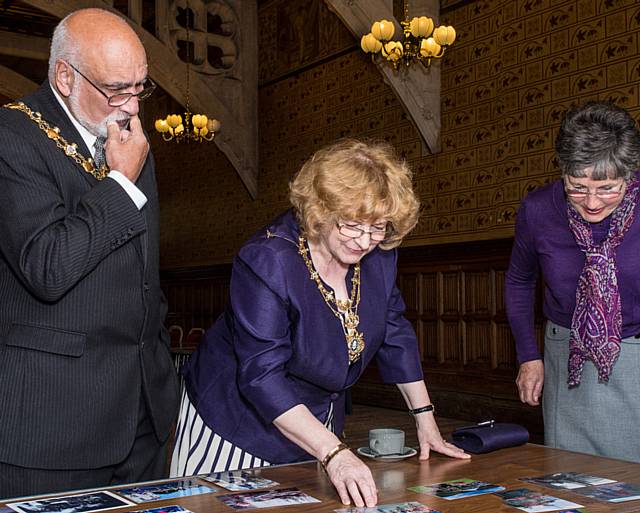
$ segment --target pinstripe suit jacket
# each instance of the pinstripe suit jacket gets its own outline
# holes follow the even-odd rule
[[[0,108],[0,461],[16,465],[49,469],[96,468],[121,462],[131,449],[137,425],[139,400],[145,400],[157,435],[162,441],[168,436],[177,406],[177,383],[168,349],[168,337],[163,325],[166,306],[159,285],[159,218],[153,159],[150,155],[136,184],[149,200],[140,212],[119,184],[110,178],[98,181],[62,152],[24,113]],[[91,155],[46,83],[23,102],[38,112],[70,142],[76,142],[82,155]]]

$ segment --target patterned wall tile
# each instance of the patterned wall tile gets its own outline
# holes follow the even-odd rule
[[[201,265],[229,261],[244,239],[287,205],[287,183],[304,160],[319,148],[342,136],[365,136],[389,140],[414,168],[416,189],[423,205],[419,224],[407,240],[411,245],[432,244],[466,240],[501,238],[512,234],[518,203],[526,193],[556,178],[559,173],[553,157],[553,140],[564,111],[573,104],[592,99],[609,99],[640,116],[640,7],[635,0],[477,0],[449,9],[441,21],[455,25],[459,37],[442,62],[442,153],[424,156],[420,137],[370,59],[357,49],[357,42],[320,0],[274,0],[264,3],[259,9],[260,78],[259,105],[260,157],[259,198],[251,202],[226,158],[212,146],[205,149],[167,149],[152,139],[159,167],[159,183],[163,204],[163,266]],[[175,151],[184,164],[180,170],[163,169],[163,157]],[[317,28],[301,35],[294,25],[304,20],[315,19]],[[220,212],[234,212],[231,220]]]

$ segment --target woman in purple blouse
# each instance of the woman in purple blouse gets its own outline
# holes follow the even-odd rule
[[[515,239],[506,280],[506,301],[508,318],[514,335],[520,368],[517,380],[520,399],[529,405],[538,405],[542,394],[546,444],[555,447],[640,462],[640,445],[636,429],[640,422],[640,223],[637,205],[640,192],[640,133],[633,118],[623,109],[609,103],[593,102],[569,110],[562,123],[555,144],[561,179],[532,192],[523,201],[517,217]],[[544,278],[544,314],[546,318],[544,363],[538,351],[534,330],[534,300],[539,271]]]
[[[318,151],[303,166],[290,185],[290,199],[293,207],[251,238],[242,248],[233,263],[229,306],[188,361],[184,371],[187,393],[183,398],[171,473],[175,476],[295,462],[316,458],[321,462],[344,504],[375,506],[377,490],[368,467],[338,438],[344,427],[344,395],[375,357],[383,381],[397,384],[416,422],[422,460],[428,458],[431,449],[461,459],[469,456],[443,440],[434,419],[433,410],[423,377],[415,333],[403,315],[404,304],[396,284],[396,247],[417,222],[419,205],[412,189],[410,171],[404,162],[399,161],[387,144],[368,144],[352,140]]]

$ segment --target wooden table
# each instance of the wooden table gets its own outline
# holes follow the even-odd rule
[[[640,464],[633,463],[548,448],[531,443],[517,448],[505,449],[486,455],[475,455],[470,461],[455,460],[435,454],[427,462],[421,462],[415,457],[395,462],[375,460],[365,460],[372,470],[378,487],[380,504],[417,501],[444,513],[483,513],[504,512],[516,513],[520,510],[504,505],[500,499],[493,495],[484,495],[449,501],[407,490],[411,486],[429,484],[465,477],[505,486],[507,490],[525,487],[581,504],[591,513],[613,512],[622,513],[640,512],[640,500],[623,503],[605,503],[572,493],[568,490],[549,489],[518,481],[517,477],[528,477],[564,471],[575,471],[612,479],[640,484]],[[264,511],[276,513],[326,513],[342,507],[334,488],[316,462],[259,469],[256,474],[281,483],[277,488],[296,487],[323,502],[316,504],[305,504],[268,509]],[[217,495],[233,493],[217,487],[220,492],[177,499],[153,502],[110,511],[114,513],[159,507],[163,505],[178,504],[196,513],[229,513],[234,511],[216,499]]]

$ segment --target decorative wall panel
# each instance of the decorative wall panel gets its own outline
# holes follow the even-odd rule
[[[208,328],[223,311],[228,301],[229,294],[230,266],[219,266],[215,268],[199,269],[185,269],[162,273],[162,287],[167,299],[169,309],[166,321],[167,326],[176,325],[181,326],[185,335],[193,328]]]
[[[438,356],[439,352],[439,342],[437,322],[424,320],[419,323],[420,329],[417,333],[422,342],[420,345],[421,353],[423,357],[423,361],[428,365],[440,362]]]
[[[422,306],[421,311],[424,316],[431,318],[435,318],[438,314],[438,305],[441,301],[438,292],[439,289],[438,284],[438,277],[434,272],[429,274],[420,274],[419,277],[420,289],[422,292]]]
[[[261,42],[260,137],[259,199],[251,203],[227,163],[184,149],[184,170],[159,177],[163,205],[184,205],[163,213],[163,264],[165,268],[228,263],[245,238],[287,206],[287,182],[312,152],[342,136],[386,138],[410,161],[422,207],[420,223],[404,244],[399,282],[408,303],[408,316],[417,329],[426,376],[443,413],[477,419],[488,413],[482,408],[494,408],[505,418],[540,424],[538,410],[520,407],[515,390],[515,352],[504,310],[504,276],[515,217],[520,200],[530,191],[558,177],[553,154],[553,140],[563,113],[571,104],[593,99],[609,99],[640,115],[640,7],[635,0],[580,0],[515,2],[511,0],[478,0],[470,2],[451,2],[442,19],[458,28],[458,40],[442,64],[442,153],[422,157],[419,137],[391,92],[366,56],[346,45],[326,43],[313,59],[307,50],[283,67],[277,42],[278,10],[286,0],[271,0],[260,7]],[[366,402],[368,391],[379,387],[374,371],[353,396]],[[476,257],[482,264],[454,263],[464,257]],[[318,16],[331,16],[321,2],[316,4]],[[538,340],[542,339],[539,309],[536,326]],[[287,4],[312,5],[309,1],[291,0]],[[443,250],[456,241],[454,254]],[[397,398],[389,396],[388,404],[398,406]],[[205,161],[206,172],[194,164]],[[336,49],[321,56],[322,48]]]

